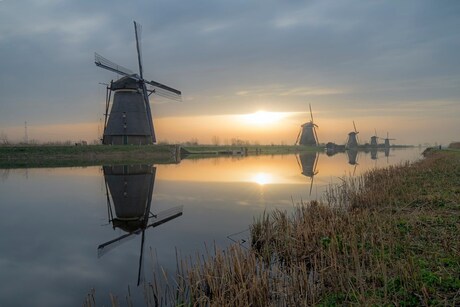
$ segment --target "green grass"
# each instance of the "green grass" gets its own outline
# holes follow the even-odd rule
[[[161,145],[145,146],[106,146],[100,145],[78,146],[0,146],[0,168],[50,167],[100,165],[106,163],[114,164],[137,163],[170,163],[174,162],[174,146]]]
[[[259,153],[262,154],[282,154],[302,152],[309,151],[323,151],[324,147],[320,146],[316,147],[306,146],[278,145],[255,145],[233,146],[228,145],[218,146],[197,145],[195,146],[182,146],[187,150],[194,153],[199,153],[206,152],[213,153],[223,151],[241,150],[242,148],[246,148],[249,154]]]
[[[109,146],[99,145],[77,146],[51,146],[43,145],[41,146],[0,146],[0,168],[19,168],[42,167],[59,167],[80,166],[99,165],[107,163],[114,164],[155,163],[175,163],[175,145],[158,145],[138,146],[134,145],[122,146]],[[297,152],[308,151],[322,150],[322,147],[317,147],[266,145],[260,146],[245,146],[248,155],[257,154],[285,154]],[[217,155],[218,152],[241,150],[241,146],[198,146],[186,146],[185,149],[193,153],[187,158],[198,158],[209,157],[210,154]]]

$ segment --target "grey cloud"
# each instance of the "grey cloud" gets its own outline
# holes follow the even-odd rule
[[[92,59],[94,50],[124,66],[136,69],[136,63],[132,20],[136,18],[143,26],[143,51],[147,77],[181,89],[184,94],[184,102],[178,107],[173,104],[159,104],[154,106],[156,116],[230,113],[239,108],[252,111],[247,101],[241,101],[235,93],[252,88],[263,88],[275,83],[288,87],[287,91],[299,88],[321,88],[348,89],[331,97],[321,96],[315,97],[315,102],[327,102],[359,108],[370,102],[386,101],[431,100],[458,100],[458,86],[446,88],[442,83],[446,80],[459,80],[460,62],[456,60],[460,39],[456,29],[460,28],[460,6],[458,2],[405,1],[400,3],[348,1],[338,3],[334,1],[176,1],[138,1],[128,4],[123,1],[46,1],[3,1],[0,5],[0,55],[2,59],[0,76],[1,104],[4,111],[0,116],[1,123],[12,124],[32,116],[43,122],[90,121],[98,117],[103,99],[103,89],[96,83],[106,82],[115,76],[94,66]],[[296,111],[303,107],[302,97],[292,97],[281,107],[272,101],[265,104],[279,110]],[[396,90],[384,91],[407,83],[424,84],[429,80],[439,80],[428,89],[413,90],[413,86]]]

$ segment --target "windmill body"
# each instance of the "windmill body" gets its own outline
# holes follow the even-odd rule
[[[385,138],[384,142],[384,146],[385,148],[389,148],[390,146],[390,140],[394,140],[396,139]]]
[[[387,148],[391,147],[390,146],[390,142],[388,141],[390,141],[387,137],[384,141],[384,146]]]
[[[378,142],[379,136],[378,138],[376,129],[374,129],[375,133],[373,137],[372,135],[370,141],[370,146],[374,148],[378,147]]]
[[[122,77],[108,86],[106,94],[106,107],[104,127],[104,131],[102,139],[102,143],[108,145],[142,145],[155,143],[156,139],[150,105],[149,97],[153,92],[157,95],[176,100],[180,100],[181,92],[175,89],[155,81],[149,81],[144,79],[143,74],[143,67],[140,46],[140,25],[134,22],[138,64],[139,64],[139,74],[134,73],[130,70],[123,67],[95,53],[95,64],[100,67],[116,73]],[[113,96],[111,109],[109,106],[111,102],[112,92]]]
[[[313,118],[311,107],[311,105],[309,105],[310,110],[311,120],[305,124],[301,125],[301,129],[297,137],[296,144],[298,144],[304,146],[318,146],[319,143],[316,131],[316,129],[318,126],[314,123]]]
[[[371,137],[370,146],[375,147],[379,146],[378,145],[378,138],[377,136],[373,136]]]
[[[346,146],[347,149],[357,149],[358,147],[358,140],[357,136],[359,132],[356,130],[356,126],[353,120],[354,131],[350,132],[348,135]]]
[[[103,136],[103,144],[118,145],[134,144],[141,145],[152,143],[152,135],[147,112],[142,91],[139,85],[135,80],[128,77],[124,77],[110,85],[110,90],[114,92],[112,105]]]
[[[314,133],[315,125],[313,122],[309,122],[304,124],[301,126],[301,134],[299,144],[305,146],[316,146],[318,145],[317,140]]]
[[[348,134],[348,138],[346,147],[350,149],[356,149],[358,147],[357,134],[356,132],[351,132]]]
[[[396,139],[389,138],[389,134],[387,131],[387,138],[384,139],[384,147],[386,148],[390,148],[390,140],[394,140]]]

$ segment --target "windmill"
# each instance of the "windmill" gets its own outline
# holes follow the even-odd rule
[[[116,238],[111,240],[98,246],[98,257],[101,257],[117,246],[133,238],[138,235],[141,235],[141,240],[137,284],[139,285],[142,280],[141,276],[143,263],[143,255],[145,239],[145,231],[149,228],[154,228],[182,215],[182,206],[176,207],[154,214],[150,211],[156,171],[156,167],[149,165],[128,165],[123,166],[104,166],[103,169],[106,191],[108,217],[108,221],[112,224],[113,229],[121,229],[126,233]]]
[[[160,96],[180,101],[181,95],[180,91],[155,81],[149,81],[144,79],[140,36],[141,26],[135,20],[134,25],[139,72],[138,74],[103,57],[95,52],[95,65],[124,76],[119,79],[110,83],[107,87],[106,92],[106,99],[104,129],[102,141],[103,144],[123,145],[130,144],[151,144],[156,142],[156,138],[154,128],[149,100],[149,96],[153,93]],[[112,106],[109,114],[109,110],[112,93],[113,92]]]
[[[358,148],[358,141],[357,134],[359,133],[356,128],[355,122],[353,120],[354,131],[350,132],[348,135],[348,137],[346,145],[347,149],[354,149]]]
[[[372,147],[377,147],[378,145],[378,141],[379,137],[377,135],[376,128],[375,130],[374,128],[375,132],[374,136],[371,136],[370,145]]]
[[[316,131],[316,127],[317,129],[319,127],[314,123],[313,118],[312,111],[310,103],[309,105],[311,119],[310,121],[302,125],[297,137],[296,140],[295,144],[297,145],[297,144],[305,146],[318,146],[319,143]]]
[[[395,139],[391,139],[389,138],[389,134],[387,131],[387,138],[384,139],[384,147],[386,148],[390,148],[390,140],[397,140]]]
[[[311,197],[312,188],[313,186],[314,176],[320,172],[316,169],[319,158],[319,153],[317,152],[305,152],[307,153],[303,153],[298,156],[296,154],[296,157],[298,164],[301,169],[303,175],[311,178],[311,180],[309,194]]]

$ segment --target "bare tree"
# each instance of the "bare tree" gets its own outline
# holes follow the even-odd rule
[[[218,136],[213,136],[212,139],[212,143],[215,147],[216,146],[220,145],[220,140]]]
[[[198,138],[191,138],[190,140],[185,142],[185,145],[188,146],[195,146],[199,144],[199,142]]]
[[[0,144],[3,145],[8,145],[10,143],[8,138],[7,134],[6,134],[2,131],[0,134]]]

